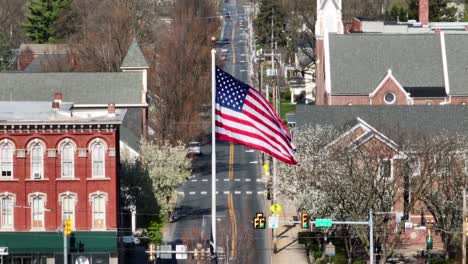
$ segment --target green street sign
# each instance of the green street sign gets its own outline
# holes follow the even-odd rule
[[[315,226],[318,227],[331,227],[332,225],[332,219],[316,219],[315,222]]]

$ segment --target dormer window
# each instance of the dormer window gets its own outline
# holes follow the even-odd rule
[[[391,92],[387,92],[384,96],[384,100],[386,104],[393,104],[395,102],[396,98],[395,94]]]

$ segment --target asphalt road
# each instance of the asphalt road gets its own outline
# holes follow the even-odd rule
[[[264,211],[266,200],[265,183],[261,178],[259,161],[257,159],[257,152],[246,147],[225,142],[217,141],[216,146],[217,164],[216,187],[217,219],[217,234],[218,246],[222,247],[224,252],[223,256],[230,259],[229,263],[271,263],[269,247],[266,230],[253,230],[251,221],[257,212],[268,213]],[[178,196],[175,220],[171,227],[171,244],[187,244],[192,251],[197,242],[202,242],[207,249],[206,241],[209,241],[211,232],[211,144],[202,145],[202,155],[193,161],[193,175],[185,184],[178,189]],[[240,27],[241,21],[248,22],[243,7],[234,0],[229,0],[224,7],[223,14],[229,13],[230,17],[225,18],[223,38],[231,41],[222,48],[228,49],[228,60],[222,68],[244,82],[250,83],[248,73],[248,64],[251,56],[247,52],[247,27]],[[180,260],[176,263],[188,263]],[[227,263],[222,260],[218,263]]]

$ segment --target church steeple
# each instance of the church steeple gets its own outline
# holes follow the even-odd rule
[[[334,33],[343,34],[342,9],[342,0],[317,0],[317,18],[315,26],[315,33],[319,38],[323,38],[325,30],[330,33]]]

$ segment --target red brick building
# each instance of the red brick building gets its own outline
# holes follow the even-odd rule
[[[75,242],[70,240],[72,251],[74,246],[77,252],[79,243],[82,251],[91,254],[95,252],[103,253],[107,258],[105,264],[116,257],[118,205],[119,128],[127,111],[118,109],[111,103],[106,110],[73,110],[73,103],[63,103],[60,94],[56,94],[56,99],[53,103],[47,102],[0,102],[0,212],[0,245],[10,247],[11,258],[36,259],[54,259],[63,252],[61,235],[56,231],[61,228],[64,217],[71,216]]]
[[[468,69],[468,32],[463,23],[454,24],[428,23],[428,0],[420,0],[420,19],[422,23],[409,24],[386,25],[382,22],[372,22],[364,23],[355,19],[352,29],[357,33],[345,34],[341,17],[341,0],[317,0],[317,20],[315,31],[317,39],[316,48],[316,87],[315,96],[317,105],[403,105],[468,104],[468,77],[466,73]]]

